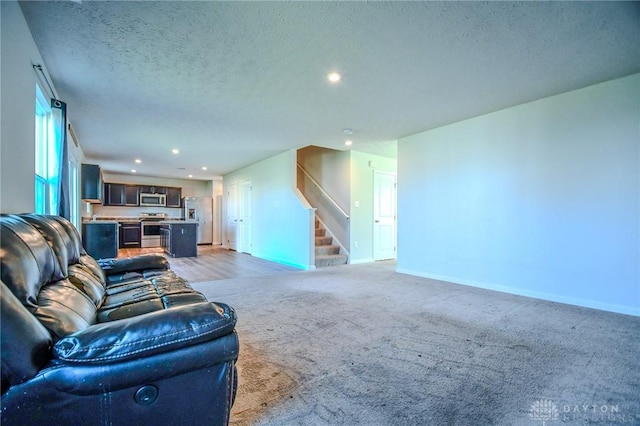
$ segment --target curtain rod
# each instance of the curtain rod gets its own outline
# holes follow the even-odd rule
[[[48,79],[41,64],[35,64],[34,63],[33,68],[37,70],[41,73],[44,80],[48,87],[50,92],[56,103],[56,107],[60,107],[61,105],[58,100],[55,92],[53,89],[51,84],[50,84]]]

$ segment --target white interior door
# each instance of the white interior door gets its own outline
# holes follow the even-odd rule
[[[392,259],[396,258],[396,178],[395,174],[374,171],[374,210],[373,217],[374,221],[373,236],[373,252],[374,260],[379,260]]]
[[[238,215],[239,219],[238,226],[238,236],[239,246],[238,251],[250,254],[252,253],[252,181],[243,181],[240,185],[239,192],[240,190],[239,198],[240,202],[238,208]]]
[[[229,249],[237,250],[238,217],[237,183],[231,183],[228,188],[227,199],[227,225],[226,229],[227,245]]]

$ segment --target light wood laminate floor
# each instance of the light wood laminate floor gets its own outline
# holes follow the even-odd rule
[[[119,249],[118,258],[122,258],[151,253],[163,254],[168,259],[172,269],[179,275],[192,283],[242,277],[248,277],[270,275],[301,270],[296,268],[257,258],[247,254],[225,249],[220,246],[200,245],[198,249],[198,257],[173,258],[165,255],[161,248]]]

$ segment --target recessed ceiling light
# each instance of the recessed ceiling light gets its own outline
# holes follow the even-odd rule
[[[208,167],[204,166],[200,169],[205,170],[207,170],[207,168]]]
[[[137,170],[133,169],[131,169],[131,173],[137,173]]]
[[[331,72],[327,74],[327,78],[330,82],[335,83],[339,82],[340,81],[342,77],[340,73],[336,72]]]
[[[345,143],[346,146],[350,146],[352,145],[352,141],[350,140],[346,140]]]
[[[134,159],[135,163],[140,164],[141,163],[141,159],[135,159],[135,161]]]
[[[191,178],[194,176],[191,174],[189,174],[188,177]]]
[[[179,154],[179,150],[177,149],[172,149],[172,153],[175,154]]]

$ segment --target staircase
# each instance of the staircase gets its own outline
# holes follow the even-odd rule
[[[333,237],[326,235],[326,230],[316,217],[315,224],[315,264],[316,268],[343,264],[347,264],[347,255],[343,254],[340,254],[340,245],[333,245]]]

